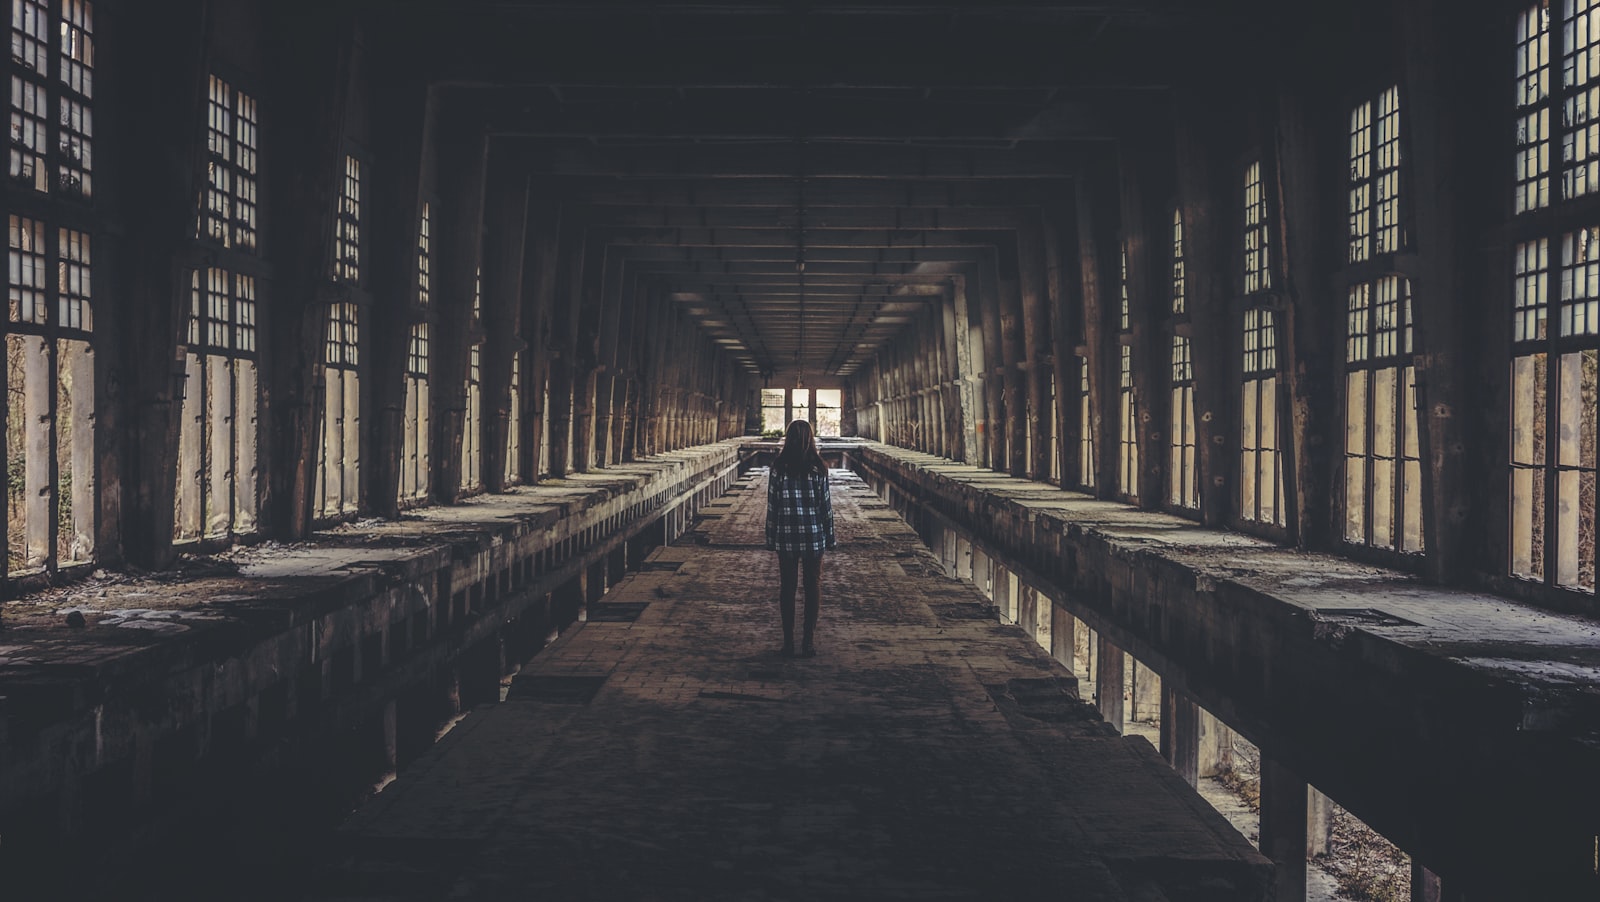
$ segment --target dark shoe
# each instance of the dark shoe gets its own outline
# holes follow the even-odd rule
[[[803,642],[800,653],[800,657],[811,658],[816,656],[816,650],[812,641],[807,640]]]
[[[783,657],[794,657],[795,653],[794,645],[792,641],[786,641],[782,646],[780,653]]]

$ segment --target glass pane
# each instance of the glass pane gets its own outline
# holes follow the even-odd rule
[[[94,528],[95,518],[94,394],[93,353],[87,341],[63,340],[58,342],[57,412],[58,522],[58,565],[91,561],[95,548]]]
[[[842,390],[838,389],[820,389],[816,391],[816,403],[819,408],[830,407],[837,408],[842,406]]]
[[[782,408],[785,404],[785,391],[782,389],[761,389],[761,404],[765,407],[775,407]]]
[[[174,538],[178,541],[186,541],[198,538],[200,534],[200,485],[203,475],[200,453],[200,441],[202,426],[203,370],[200,356],[192,352],[186,355],[185,378],[181,407],[176,488],[174,502]]]

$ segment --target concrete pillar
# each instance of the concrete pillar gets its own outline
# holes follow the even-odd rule
[[[987,555],[975,548],[972,553],[972,574],[971,578],[974,585],[983,596],[992,602],[990,564],[990,560]]]
[[[1100,636],[1098,643],[1098,670],[1096,677],[1098,707],[1105,721],[1119,733],[1125,732],[1126,714],[1124,693],[1126,656],[1123,651],[1110,643],[1104,636]]]
[[[1155,722],[1160,720],[1162,701],[1162,682],[1159,675],[1146,666],[1134,660],[1133,665],[1133,695],[1131,716],[1134,721]]]
[[[1052,656],[1070,670],[1074,670],[1075,629],[1076,619],[1063,608],[1052,603],[1048,613],[1051,623],[1051,640],[1050,649]]]
[[[1304,780],[1277,761],[1264,753],[1261,758],[1259,850],[1276,864],[1273,900],[1277,902],[1304,902],[1307,891],[1308,805],[1309,788]]]
[[[1198,705],[1167,686],[1162,687],[1163,707],[1160,726],[1161,752],[1177,773],[1191,785],[1197,784],[1199,775],[1200,730],[1201,714]]]
[[[974,572],[974,552],[970,542],[958,534],[955,538],[955,571],[957,578],[972,581]]]
[[[1427,869],[1417,859],[1413,858],[1411,864],[1411,902],[1444,902],[1440,878]]]
[[[1332,828],[1332,815],[1334,804],[1332,800],[1313,787],[1308,787],[1308,826],[1307,855],[1313,857],[1328,852]]]
[[[1075,672],[1080,674],[1085,683],[1092,683],[1094,679],[1094,669],[1093,652],[1095,641],[1094,632],[1082,621],[1074,618],[1074,646],[1073,651]]]
[[[1198,747],[1197,772],[1199,777],[1218,777],[1230,770],[1233,764],[1233,739],[1231,730],[1207,711],[1200,709],[1198,720]]]

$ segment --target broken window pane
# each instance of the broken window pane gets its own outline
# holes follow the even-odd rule
[[[48,4],[39,0],[12,0],[12,59],[10,131],[11,135],[10,176],[13,184],[29,190],[48,194],[50,182],[47,160],[48,146],[49,92],[46,86],[49,70],[48,42],[50,31]]]
[[[763,432],[782,431],[787,428],[786,415],[786,391],[782,389],[761,389],[762,415],[763,421],[762,428]]]

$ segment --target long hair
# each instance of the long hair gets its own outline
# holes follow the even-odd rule
[[[822,474],[827,473],[827,466],[820,455],[811,423],[804,419],[795,419],[787,428],[783,447],[773,465],[773,470],[789,475],[799,475],[812,472]]]

